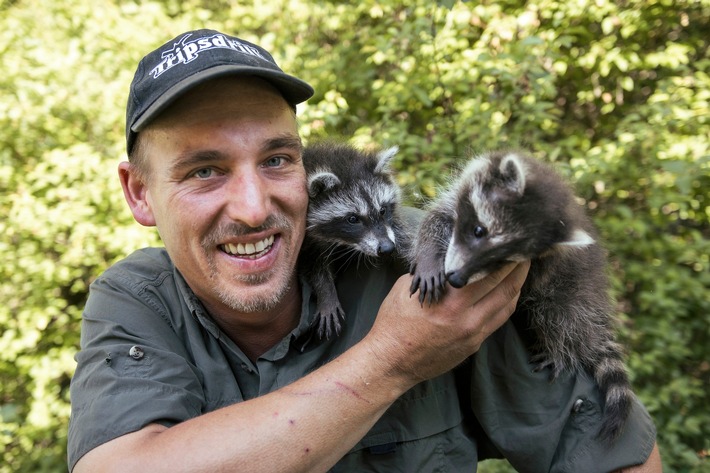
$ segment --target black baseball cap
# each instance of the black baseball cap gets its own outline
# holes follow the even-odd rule
[[[217,77],[227,75],[251,75],[265,79],[275,86],[291,106],[306,101],[314,94],[313,88],[307,83],[282,71],[269,52],[259,46],[244,40],[214,30],[202,29],[184,33],[169,41],[143,58],[140,62],[130,88],[126,117],[126,128],[127,150],[130,155],[137,134],[179,96],[198,84]]]

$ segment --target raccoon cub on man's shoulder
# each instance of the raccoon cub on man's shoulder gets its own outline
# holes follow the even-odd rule
[[[349,258],[361,256],[376,258],[394,253],[404,256],[408,241],[399,216],[400,191],[391,174],[389,164],[398,149],[394,147],[375,153],[364,152],[344,143],[324,142],[306,146],[303,153],[303,162],[307,173],[309,199],[306,234],[299,261],[299,270],[312,287],[317,299],[317,333],[322,338],[329,338],[340,333],[344,313],[339,302],[334,283],[336,264],[344,264]]]
[[[412,252],[412,294],[419,290],[419,301],[435,302],[442,296],[447,281],[454,287],[462,287],[498,269],[508,262],[531,260],[531,266],[515,312],[525,315],[536,336],[536,355],[533,359],[537,369],[552,368],[551,378],[555,380],[564,370],[588,370],[595,378],[605,399],[604,415],[599,437],[610,441],[621,432],[631,406],[632,393],[622,358],[622,349],[614,338],[614,306],[609,293],[605,252],[595,241],[595,231],[592,223],[563,179],[550,167],[517,151],[489,153],[471,160],[458,178],[432,205],[425,216]]]

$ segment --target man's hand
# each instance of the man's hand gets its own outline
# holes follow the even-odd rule
[[[511,264],[481,280],[459,289],[450,289],[439,303],[431,305],[421,305],[417,298],[408,294],[412,276],[404,276],[399,279],[383,303],[372,330],[364,340],[380,361],[390,364],[391,375],[400,376],[404,383],[412,385],[423,380],[432,378],[450,370],[479,349],[484,340],[504,323],[514,311],[523,284],[529,268],[529,261],[515,265]]]

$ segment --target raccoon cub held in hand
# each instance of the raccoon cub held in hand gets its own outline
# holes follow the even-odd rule
[[[406,237],[399,214],[400,190],[390,172],[389,163],[398,150],[394,147],[375,153],[364,152],[344,143],[323,142],[307,146],[303,153],[303,162],[307,173],[309,200],[306,233],[299,261],[299,271],[313,289],[317,299],[317,333],[320,338],[329,338],[340,333],[344,313],[339,302],[334,282],[336,265],[345,263],[352,257],[378,258],[390,254],[406,255]]]
[[[482,278],[509,262],[531,260],[531,266],[515,312],[524,315],[536,336],[535,356],[531,359],[537,370],[551,368],[551,381],[567,370],[588,370],[594,377],[606,402],[599,437],[609,442],[620,434],[631,406],[632,394],[622,357],[622,349],[614,338],[614,306],[609,294],[604,250],[595,241],[595,229],[567,184],[549,166],[517,151],[491,153],[472,159],[454,183],[431,205],[423,221],[411,254],[413,281],[410,293],[419,292],[419,301],[437,302],[442,296],[447,282],[457,288]]]

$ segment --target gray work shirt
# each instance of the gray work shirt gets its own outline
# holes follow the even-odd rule
[[[325,364],[362,339],[372,325],[380,304],[403,269],[391,264],[375,268],[353,265],[338,278],[338,293],[347,318],[341,336],[323,342],[309,336],[315,306],[308,287],[304,284],[302,315],[298,328],[253,363],[215,324],[172,263],[164,249],[152,248],[138,251],[107,270],[92,284],[82,323],[81,350],[76,356],[77,368],[71,384],[72,409],[68,441],[69,469],[88,451],[108,441],[153,423],[171,426],[210,411],[277,390]],[[593,439],[600,420],[600,396],[594,383],[584,375],[563,377],[551,384],[546,373],[533,373],[529,368],[529,355],[515,325],[511,321],[489,338],[474,357],[455,371],[417,385],[395,402],[364,438],[331,470],[337,472],[390,471],[435,472],[474,471],[478,458],[504,455],[518,471],[605,471],[646,461],[655,441],[655,428],[643,406],[636,402],[623,437],[608,450]]]

